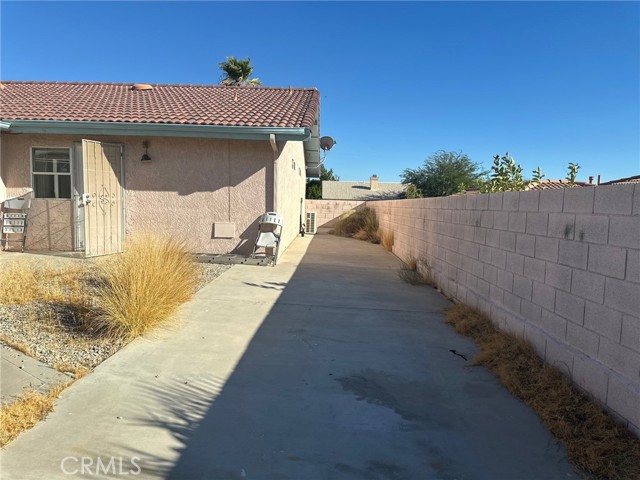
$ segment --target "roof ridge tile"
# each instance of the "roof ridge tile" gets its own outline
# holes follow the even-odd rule
[[[170,83],[161,83],[139,82],[134,81],[128,82],[80,81],[51,80],[53,81],[33,80],[4,80],[0,79],[0,83],[5,84],[27,84],[50,85],[89,85],[94,86],[98,85],[131,87],[133,85],[139,83],[146,83],[155,87],[190,87],[207,88],[228,89],[233,90],[238,89],[261,90],[272,90],[285,91],[292,90],[297,92],[304,91],[313,91],[318,92],[317,87],[301,87],[279,86],[261,86],[241,85],[235,86],[231,85],[211,84],[192,84]]]

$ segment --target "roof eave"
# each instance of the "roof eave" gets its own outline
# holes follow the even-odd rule
[[[155,136],[201,138],[218,138],[248,140],[268,140],[270,135],[275,134],[278,141],[307,141],[311,135],[311,129],[302,127],[266,127],[244,126],[208,125],[149,123],[113,122],[38,120],[11,120],[9,121],[0,121],[4,125],[13,133],[64,134],[139,136]]]
[[[3,129],[9,129],[11,125],[10,123],[2,121],[0,121],[0,130]]]
[[[313,113],[314,117],[311,125],[309,141],[305,142],[304,147],[305,164],[306,176],[309,178],[320,178],[322,160],[320,154],[320,132],[319,93],[316,97],[317,102]]]

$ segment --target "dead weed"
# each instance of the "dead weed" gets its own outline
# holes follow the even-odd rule
[[[640,441],[596,403],[570,383],[560,371],[542,362],[529,344],[522,340],[497,330],[488,318],[479,311],[458,303],[446,312],[446,321],[454,326],[459,333],[472,337],[480,347],[480,351],[472,363],[485,366],[494,372],[509,391],[529,405],[541,418],[546,427],[565,445],[570,461],[578,467],[590,473],[609,480],[628,480],[640,478]]]
[[[379,234],[379,224],[375,210],[365,207],[347,213],[340,218],[332,231],[334,235],[354,238],[360,240],[368,241],[377,245],[381,240]]]
[[[427,285],[434,286],[431,274],[431,268],[430,264],[426,258],[417,259],[414,257],[410,257],[405,263],[404,261],[398,272],[398,276],[403,280],[412,285]]]
[[[380,242],[387,251],[391,252],[393,248],[394,242],[394,232],[391,230],[388,231],[381,228],[379,228],[378,233],[378,237],[380,238]]]
[[[58,385],[48,392],[44,394],[34,390],[28,390],[20,397],[10,404],[4,405],[0,408],[0,449],[12,441],[21,433],[31,428],[46,417],[53,409],[54,404],[59,395],[71,382]]]
[[[10,347],[28,356],[35,358],[33,353],[27,346],[22,343],[18,342],[12,340],[4,334],[0,334],[0,341]]]

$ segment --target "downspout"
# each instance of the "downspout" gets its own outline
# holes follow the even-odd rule
[[[231,139],[226,141],[227,148],[226,155],[227,153],[228,173],[227,189],[228,191],[228,222],[232,222],[231,207],[231,162]]]
[[[271,133],[269,136],[269,140],[273,151],[274,159],[273,168],[274,166],[273,195],[273,211],[277,213],[277,180],[278,182],[277,168],[279,153],[275,134]]]

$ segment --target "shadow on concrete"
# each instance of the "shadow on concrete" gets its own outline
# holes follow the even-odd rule
[[[277,290],[284,291],[287,284],[283,282],[265,282],[261,284],[254,283],[250,282],[242,282],[246,285],[259,288]]]
[[[211,375],[204,377],[194,377],[181,380],[169,379],[154,379],[137,385],[137,393],[130,398],[128,407],[141,412],[139,418],[122,419],[134,433],[137,427],[155,426],[170,434],[167,451],[159,453],[146,449],[142,442],[138,448],[127,447],[127,456],[122,456],[128,464],[123,470],[135,470],[136,463],[142,470],[144,478],[184,478],[177,474],[172,474],[175,465],[174,456],[183,454],[184,446],[190,444],[192,440],[198,438],[196,433],[203,424],[202,420],[211,408],[213,403],[224,387],[224,380]],[[108,461],[113,455],[106,455],[105,452],[122,450],[121,446],[112,444],[112,448],[104,448],[99,451],[85,451],[87,456],[96,459],[100,457]],[[149,403],[157,404],[159,402],[163,405],[159,411],[150,412],[143,407]],[[215,441],[224,439],[222,435],[216,435],[211,439]],[[197,474],[189,478],[211,478]],[[209,461],[216,462],[213,457]],[[215,448],[214,442],[210,447]]]
[[[492,479],[530,479],[575,478],[562,450],[554,443],[535,415],[500,387],[494,377],[482,368],[472,368],[451,349],[471,359],[476,347],[443,323],[442,312],[449,303],[430,287],[405,285],[397,276],[398,260],[379,246],[320,234],[313,241],[289,282],[244,282],[247,286],[283,290],[226,382],[212,374],[176,381],[150,380],[131,401],[138,405],[141,417],[131,419],[131,426],[155,426],[170,434],[171,451],[151,456],[142,445],[128,453],[141,458],[144,475],[176,479]],[[164,407],[150,419],[144,406],[149,399],[160,400]]]

